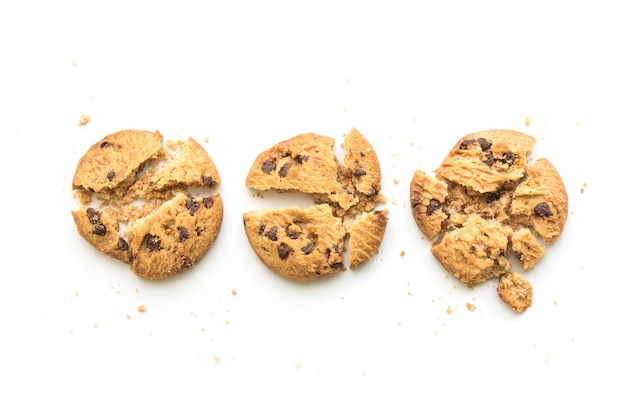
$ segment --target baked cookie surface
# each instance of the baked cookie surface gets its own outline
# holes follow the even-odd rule
[[[345,269],[343,252],[350,251],[348,259],[351,268],[355,268],[372,257],[381,244],[388,219],[388,210],[375,210],[385,199],[381,192],[381,171],[377,156],[368,140],[357,129],[352,129],[344,138],[345,154],[344,163],[340,162],[334,154],[335,139],[311,133],[301,134],[279,143],[260,153],[253,163],[246,178],[246,187],[262,191],[273,190],[303,193],[313,196],[315,206],[308,208],[280,208],[244,213],[243,218],[247,237],[252,248],[262,262],[279,275],[293,280],[306,281],[327,277]]]
[[[79,234],[98,250],[130,265],[131,270],[139,276],[150,279],[164,279],[188,269],[201,259],[216,240],[223,218],[223,206],[220,194],[214,191],[221,181],[214,163],[201,145],[192,139],[163,141],[161,133],[136,130],[127,130],[110,134],[89,148],[78,162],[72,185],[80,205],[72,214]]]
[[[494,279],[501,280],[500,297],[516,311],[522,312],[532,304],[532,287],[519,273],[511,271],[510,257],[520,259],[522,270],[528,270],[544,257],[546,250],[545,243],[555,242],[561,235],[568,215],[568,196],[562,180],[555,167],[544,157],[532,163],[528,160],[535,141],[533,137],[511,130],[488,130],[467,135],[458,141],[431,176],[420,170],[415,170],[410,186],[411,211],[417,226],[432,243],[431,252],[447,271],[469,287]]]

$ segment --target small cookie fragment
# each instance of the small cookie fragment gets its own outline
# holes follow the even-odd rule
[[[344,137],[345,152],[344,163],[339,162],[333,151],[334,139],[312,133],[301,134],[277,144],[259,154],[251,166],[246,179],[246,187],[260,190],[274,190],[304,193],[313,196],[315,205],[309,209],[297,208],[286,208],[244,213],[244,224],[249,242],[257,255],[265,265],[286,278],[303,281],[324,278],[345,269],[344,254],[348,237],[350,267],[355,268],[371,258],[380,246],[388,220],[388,211],[375,208],[386,200],[381,193],[381,173],[378,159],[370,143],[358,130],[353,129]]]
[[[432,243],[431,251],[445,269],[469,287],[488,280],[505,278],[503,283],[512,282],[526,290],[527,284],[521,285],[522,275],[511,277],[509,257],[514,256],[521,260],[523,270],[531,269],[545,254],[545,246],[540,242],[553,243],[562,235],[568,212],[568,198],[562,179],[552,164],[544,157],[529,165],[528,157],[535,142],[534,137],[510,130],[488,130],[467,135],[458,141],[437,169],[433,178],[421,170],[415,170],[410,187],[411,211],[417,226]],[[529,304],[522,311],[530,305],[533,297],[526,297],[523,302]]]
[[[500,277],[497,288],[498,295],[502,300],[517,312],[523,312],[532,305],[533,290],[532,285],[528,281],[524,279],[522,275],[516,272],[510,272]]]
[[[223,218],[223,207],[220,195],[213,192],[221,181],[214,163],[204,149],[193,139],[163,142],[163,136],[157,131],[126,130],[111,134],[92,146],[78,162],[72,185],[80,205],[72,214],[79,234],[98,250],[130,265],[132,271],[140,277],[151,279],[164,279],[188,269],[201,259],[217,238]]]
[[[545,254],[545,247],[541,245],[533,233],[528,228],[521,228],[513,233],[511,237],[511,247],[516,257],[522,262],[522,266],[525,271],[533,267]]]

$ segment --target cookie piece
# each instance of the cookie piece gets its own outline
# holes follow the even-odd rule
[[[350,268],[354,269],[364,262],[370,259],[376,252],[381,244],[388,220],[388,210],[374,210],[376,211],[364,213],[349,229],[349,258]]]
[[[72,185],[80,205],[72,214],[79,234],[98,250],[130,265],[131,270],[139,276],[150,279],[164,279],[188,269],[200,260],[216,240],[223,218],[223,206],[220,194],[214,192],[220,181],[216,166],[201,145],[192,139],[164,142],[161,133],[136,130],[126,130],[111,134],[92,146],[78,162]]]
[[[547,242],[554,242],[559,238],[563,230],[568,214],[568,197],[562,179],[553,165],[546,159],[542,158],[538,160],[528,168],[526,178],[514,189],[511,213],[516,223],[523,225],[532,229]]]
[[[545,247],[541,245],[533,233],[528,228],[521,228],[513,233],[511,237],[511,247],[516,257],[522,262],[522,266],[525,271],[533,267],[545,254]]]
[[[352,129],[345,137],[345,155],[343,165],[333,153],[334,139],[312,133],[301,134],[281,142],[262,152],[255,159],[246,178],[246,187],[260,190],[274,190],[304,193],[312,196],[315,204],[311,209],[290,208],[244,213],[244,223],[251,246],[264,264],[282,276],[296,280],[310,280],[326,277],[344,269],[345,240],[350,239],[350,267],[355,268],[372,257],[381,244],[388,218],[388,210],[375,210],[385,199],[381,192],[381,173],[379,161],[370,143],[358,130]],[[302,247],[311,248],[308,241],[298,249],[288,237],[284,241],[276,240],[272,247],[264,233],[258,234],[257,230],[260,224],[266,225],[296,214],[309,220],[308,227],[330,225],[337,228],[331,235],[332,247],[319,246],[327,239],[316,243],[325,253],[302,253]]]
[[[438,176],[481,193],[494,192],[498,191],[500,187],[509,182],[519,180],[525,173],[528,155],[536,142],[534,138],[525,134],[510,130],[488,130],[467,135],[458,141],[436,171]]]
[[[568,199],[562,179],[552,164],[543,157],[529,166],[528,158],[536,139],[522,133],[509,130],[488,130],[467,135],[458,141],[431,176],[420,170],[415,170],[410,186],[411,211],[417,226],[432,243],[431,251],[446,270],[470,287],[491,279],[498,279],[510,273],[509,257],[514,256],[521,260],[523,270],[531,269],[545,254],[545,248],[540,241],[551,243],[560,237],[567,217]]]
[[[444,223],[449,216],[443,211],[443,206],[448,196],[448,187],[446,182],[433,178],[421,170],[416,170],[410,184],[410,199],[414,219],[417,225],[430,241],[442,231]]]
[[[506,256],[509,239],[512,234],[512,230],[496,221],[484,219],[473,213],[462,226],[451,231],[446,234],[432,246],[431,251],[441,264],[458,279],[469,287],[500,276],[509,270],[510,264]]]
[[[532,305],[533,289],[531,283],[524,279],[522,275],[516,272],[510,272],[500,277],[497,288],[498,296],[515,311],[520,313],[524,311]]]
[[[335,274],[344,268],[343,260],[344,242],[346,231],[340,218],[333,216],[331,207],[327,204],[322,204],[306,209],[296,207],[290,208],[274,209],[244,213],[243,220],[246,234],[252,248],[262,262],[268,267],[284,277],[302,281],[307,281],[327,277]]]

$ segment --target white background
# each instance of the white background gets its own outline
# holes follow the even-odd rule
[[[0,415],[303,415],[545,415],[622,415],[625,363],[623,241],[622,202],[626,101],[625,27],[619,2],[598,1],[448,2],[353,1],[103,2],[63,1],[4,1],[0,7],[0,122],[3,187],[0,301]],[[535,287],[534,305],[518,315],[498,299],[493,281],[469,290],[447,274],[429,252],[429,245],[415,225],[409,209],[408,186],[414,169],[434,170],[454,143],[466,133],[493,128],[517,129],[538,138],[532,157],[548,157],[562,174],[570,199],[570,213],[562,239],[547,248],[547,255],[526,277]],[[192,269],[168,281],[152,282],[133,276],[128,266],[97,252],[77,235],[70,212],[76,206],[70,184],[77,161],[89,146],[109,133],[126,128],[159,130],[168,138],[194,137],[207,149],[221,173],[225,215],[219,239],[204,259]],[[259,200],[243,184],[249,167],[259,152],[298,133],[314,132],[338,139],[356,126],[374,146],[381,163],[390,221],[379,253],[360,269],[307,285],[284,280],[264,268],[249,247],[242,227],[242,212],[262,206],[284,206],[290,201],[276,197]],[[81,114],[92,115],[88,125],[77,125]]]

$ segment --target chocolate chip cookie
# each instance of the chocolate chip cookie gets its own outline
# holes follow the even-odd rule
[[[344,252],[349,251],[348,259],[351,268],[355,268],[371,258],[380,247],[388,219],[388,210],[375,208],[386,200],[381,192],[381,171],[377,156],[371,145],[359,131],[352,129],[344,138],[345,154],[343,164],[338,160],[334,152],[335,139],[312,133],[301,134],[279,143],[260,153],[252,164],[246,179],[246,187],[262,191],[269,190],[304,193],[313,196],[314,206],[307,208],[280,208],[244,213],[243,218],[245,231],[252,248],[263,263],[278,274],[294,280],[307,281],[327,277],[345,269]]]
[[[72,214],[79,234],[98,250],[130,265],[131,270],[139,276],[150,279],[164,279],[186,270],[198,262],[215,242],[221,226],[223,215],[223,206],[220,194],[214,191],[221,181],[215,164],[201,145],[193,139],[165,141],[159,131],[123,130],[109,135],[90,147],[78,162],[72,185],[80,205]]]
[[[470,287],[492,279],[501,280],[498,289],[501,299],[517,311],[524,311],[532,302],[532,285],[519,273],[511,271],[510,257],[520,259],[523,271],[532,268],[545,254],[545,243],[553,243],[561,236],[568,214],[568,197],[562,179],[553,165],[545,157],[529,164],[529,156],[536,139],[523,133],[510,130],[489,130],[474,133],[461,138],[450,151],[432,177],[420,169],[415,171],[410,186],[410,197],[412,213],[418,227],[432,243],[431,252],[450,273]]]

